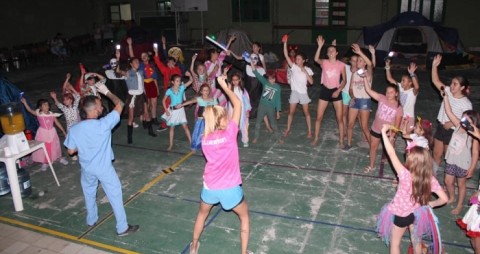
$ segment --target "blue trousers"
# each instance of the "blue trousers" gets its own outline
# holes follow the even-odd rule
[[[205,122],[203,118],[198,118],[196,122],[195,123],[194,129],[192,135],[192,139],[191,148],[192,150],[196,150],[198,151],[202,149],[201,146],[201,140],[203,136],[205,126]]]
[[[116,227],[117,233],[121,233],[128,229],[128,225],[125,210],[123,204],[123,198],[122,194],[121,183],[115,170],[112,165],[111,167],[92,172],[88,172],[82,169],[81,176],[81,184],[85,199],[87,213],[87,217],[86,219],[87,225],[94,225],[98,220],[98,209],[96,201],[98,182],[100,182],[104,191],[105,192],[110,203],[116,220]]]

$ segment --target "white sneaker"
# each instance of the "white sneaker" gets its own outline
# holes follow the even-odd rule
[[[77,161],[78,160],[78,156],[76,155],[75,155],[71,157],[72,161]]]
[[[66,159],[62,157],[63,158],[60,158],[59,162],[64,165],[68,165],[69,163]]]
[[[133,126],[132,124],[133,128],[138,128],[139,126],[137,123],[133,122]]]
[[[49,165],[47,164],[42,164],[42,166],[38,169],[41,171],[46,171],[48,169]]]

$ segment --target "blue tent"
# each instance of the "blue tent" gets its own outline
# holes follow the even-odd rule
[[[21,103],[20,100],[20,94],[21,90],[8,80],[0,74],[0,105],[2,105],[11,102],[17,102]],[[34,135],[39,126],[37,119],[32,115],[26,111],[23,106],[23,114],[25,122],[26,129],[30,130]],[[0,137],[4,135],[0,127]]]
[[[450,55],[460,55],[463,53],[457,29],[445,27],[426,18],[421,14],[417,12],[405,12],[399,14],[388,21],[382,24],[370,27],[364,27],[362,35],[358,42],[361,46],[374,45],[376,49],[376,59],[378,65],[383,65],[388,52],[393,51],[402,57],[409,58],[418,58],[425,57],[426,64],[430,65],[432,57],[437,54]],[[447,56],[445,59],[452,58]]]

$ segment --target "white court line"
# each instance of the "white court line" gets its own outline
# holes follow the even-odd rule
[[[314,227],[313,223],[310,223],[307,232],[304,238],[304,240],[298,253],[303,253],[304,250],[306,245],[310,238],[311,232],[312,231]],[[324,200],[325,195],[329,187],[334,168],[335,167],[331,167],[331,169],[328,178],[327,184],[324,185],[324,189],[319,198],[322,200]],[[317,210],[312,216],[311,220],[316,222],[316,219],[323,203],[323,201],[322,201],[319,206]],[[334,165],[336,165],[338,158],[338,154],[336,157],[335,155],[335,160]],[[326,138],[322,138],[322,143],[319,145],[322,146]],[[318,149],[316,154],[320,153],[320,149]],[[325,136],[326,135],[322,136],[325,137]],[[317,157],[312,157],[315,158]],[[312,163],[313,165],[313,160]]]

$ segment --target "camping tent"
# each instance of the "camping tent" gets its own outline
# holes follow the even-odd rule
[[[435,54],[443,54],[444,58],[449,60],[446,64],[459,63],[458,56],[463,57],[457,30],[453,28],[444,27],[429,20],[417,12],[406,12],[401,13],[385,23],[370,27],[363,27],[363,33],[358,42],[362,48],[368,45],[376,45],[376,59],[378,65],[384,65],[384,59],[390,51],[394,51],[397,56],[409,59],[415,58],[420,59],[424,58],[427,66],[431,65],[431,60]]]
[[[231,44],[230,50],[239,56],[241,56],[243,52],[251,52],[252,50],[252,43],[248,36],[246,32],[241,30],[235,29],[223,29],[217,33],[216,40],[221,43],[226,44],[228,40],[229,36],[234,35],[236,36],[236,40]]]

